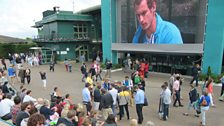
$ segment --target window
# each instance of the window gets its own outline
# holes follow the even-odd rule
[[[74,27],[74,38],[77,39],[83,39],[81,40],[86,39],[88,38],[88,34],[87,25],[85,24],[75,24]]]

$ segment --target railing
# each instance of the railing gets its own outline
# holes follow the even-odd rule
[[[33,40],[37,42],[63,42],[78,41],[89,41],[91,40],[90,37],[84,35],[81,37],[76,37],[72,34],[53,34],[49,35],[41,35],[35,36]]]

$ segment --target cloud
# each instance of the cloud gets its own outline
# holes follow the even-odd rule
[[[101,0],[1,0],[0,3],[0,32],[1,35],[5,35],[14,37],[23,38],[30,37],[32,38],[37,35],[37,29],[30,27],[35,24],[33,23],[42,19],[42,12],[48,10],[52,10],[54,6],[59,6],[60,10],[73,11],[73,7],[75,7],[74,11],[78,11],[95,5],[99,5]]]

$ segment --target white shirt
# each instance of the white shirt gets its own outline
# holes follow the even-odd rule
[[[163,99],[163,103],[166,104],[170,104],[171,102],[171,92],[167,87],[166,90],[162,91],[161,94],[161,98]]]
[[[113,101],[113,105],[116,105],[118,92],[117,89],[113,88],[108,92],[112,95]]]
[[[15,103],[11,100],[7,98],[3,99],[0,103],[0,117],[4,116],[9,113],[10,113],[10,111],[12,107],[14,104]]]
[[[23,102],[30,102],[28,101],[37,102],[35,101],[37,100],[29,95],[25,95],[24,100],[23,98]]]
[[[82,90],[83,101],[87,102],[91,102],[91,97],[89,89],[86,87]]]
[[[175,80],[174,76],[172,75],[169,80],[169,83],[172,87]]]

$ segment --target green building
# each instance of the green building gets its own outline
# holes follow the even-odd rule
[[[59,7],[54,7],[53,10],[48,10],[43,12],[43,17],[41,21],[35,22],[34,28],[37,28],[39,34],[34,38],[34,42],[35,42],[41,47],[47,47],[52,49],[54,54],[57,60],[64,60],[65,58],[71,60],[79,59],[80,56],[84,54],[87,61],[93,59],[97,51],[101,51],[102,40],[101,31],[101,15],[100,6],[96,6],[74,13],[71,11],[63,11],[59,10]]]

